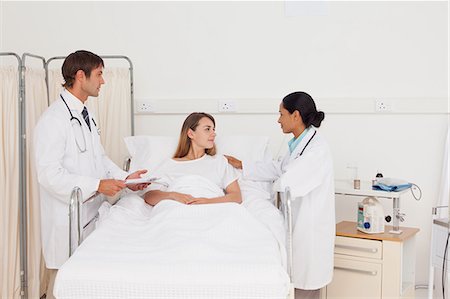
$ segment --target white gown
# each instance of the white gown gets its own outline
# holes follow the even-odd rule
[[[331,154],[327,143],[315,129],[312,127],[295,149],[292,154],[288,152],[281,163],[274,162],[270,163],[243,161],[243,171],[244,177],[257,180],[272,181],[279,179],[280,190],[285,190],[286,185],[290,187],[292,196],[296,198],[292,205],[294,226],[293,231],[293,281],[295,288],[307,290],[319,289],[331,282],[333,273],[333,258],[335,235],[335,204],[333,167]]]
[[[40,187],[41,230],[43,253],[47,269],[59,269],[69,256],[69,222],[68,217],[70,196],[75,185],[82,190],[83,199],[87,199],[97,191],[101,179],[109,178],[123,179],[128,175],[112,162],[105,154],[95,122],[94,117],[90,111],[90,123],[92,131],[90,131],[81,114],[83,103],[66,90],[61,93],[74,117],[78,118],[81,123],[81,129],[78,124],[76,128],[72,127],[70,113],[60,97],[44,112],[36,126],[34,134],[34,150],[37,174]],[[92,202],[86,204],[83,213],[83,219],[91,219],[95,214],[102,201],[102,197],[98,197]]]

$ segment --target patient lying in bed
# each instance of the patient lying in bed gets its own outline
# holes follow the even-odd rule
[[[169,188],[165,188],[158,184],[154,184],[149,187],[144,195],[145,202],[153,206],[162,200],[169,199],[185,204],[198,204],[232,202],[242,203],[241,193],[236,175],[224,156],[220,155],[215,155],[216,152],[214,143],[215,135],[215,120],[211,115],[204,113],[192,113],[186,119],[183,124],[177,148],[173,158],[168,160],[151,174],[161,177],[163,181],[169,184]]]
[[[175,156],[164,163],[158,169],[152,170],[152,175],[159,176],[169,184],[168,188],[156,189],[161,186],[153,183],[145,195],[146,204],[135,192],[128,194],[108,210],[95,231],[87,238],[58,272],[54,293],[58,299],[88,298],[156,298],[179,299],[193,298],[198,299],[285,299],[289,291],[290,283],[286,268],[285,230],[282,215],[258,189],[252,189],[242,183],[242,193],[245,200],[241,203],[241,191],[233,171],[223,156],[214,155],[214,120],[205,114],[194,113],[186,119]],[[202,205],[216,202],[224,202],[219,204]]]

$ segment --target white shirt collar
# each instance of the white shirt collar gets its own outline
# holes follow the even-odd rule
[[[85,106],[82,101],[75,96],[66,89],[64,89],[61,93],[61,94],[66,102],[70,110],[76,110],[80,115],[83,110]]]

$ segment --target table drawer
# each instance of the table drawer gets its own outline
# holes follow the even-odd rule
[[[378,259],[382,259],[382,241],[362,239],[356,238],[337,236],[335,242],[335,254],[340,254],[352,256],[356,256],[360,257]]]
[[[326,288],[327,299],[360,298],[382,299],[382,265],[377,263],[353,261],[339,258],[335,258],[333,280]]]

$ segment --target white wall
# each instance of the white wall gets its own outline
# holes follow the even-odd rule
[[[327,115],[322,129],[333,150],[336,178],[348,178],[347,163],[358,163],[361,178],[370,180],[379,169],[387,176],[403,178],[418,184],[423,190],[423,200],[416,203],[408,193],[401,201],[402,211],[407,214],[404,225],[419,227],[417,262],[417,283],[427,282],[431,207],[436,204],[442,163],[445,136],[448,124],[448,4],[444,2],[348,2],[298,3],[293,7],[280,2],[47,2],[0,2],[0,51],[29,52],[48,57],[64,55],[77,49],[88,49],[99,54],[122,54],[131,57],[135,67],[135,99],[151,99],[155,104],[157,114],[136,116],[136,134],[177,134],[187,111],[200,110],[216,113],[218,99],[235,99],[238,104],[238,113],[230,115],[216,114],[219,134],[258,134],[272,136],[272,151],[277,153],[284,143],[276,120],[279,100],[293,90],[304,90],[310,93]],[[337,219],[355,220],[356,199],[337,197]],[[375,99],[386,99],[395,103],[393,114],[375,114],[373,105]],[[390,212],[390,204],[385,202],[386,212]]]

